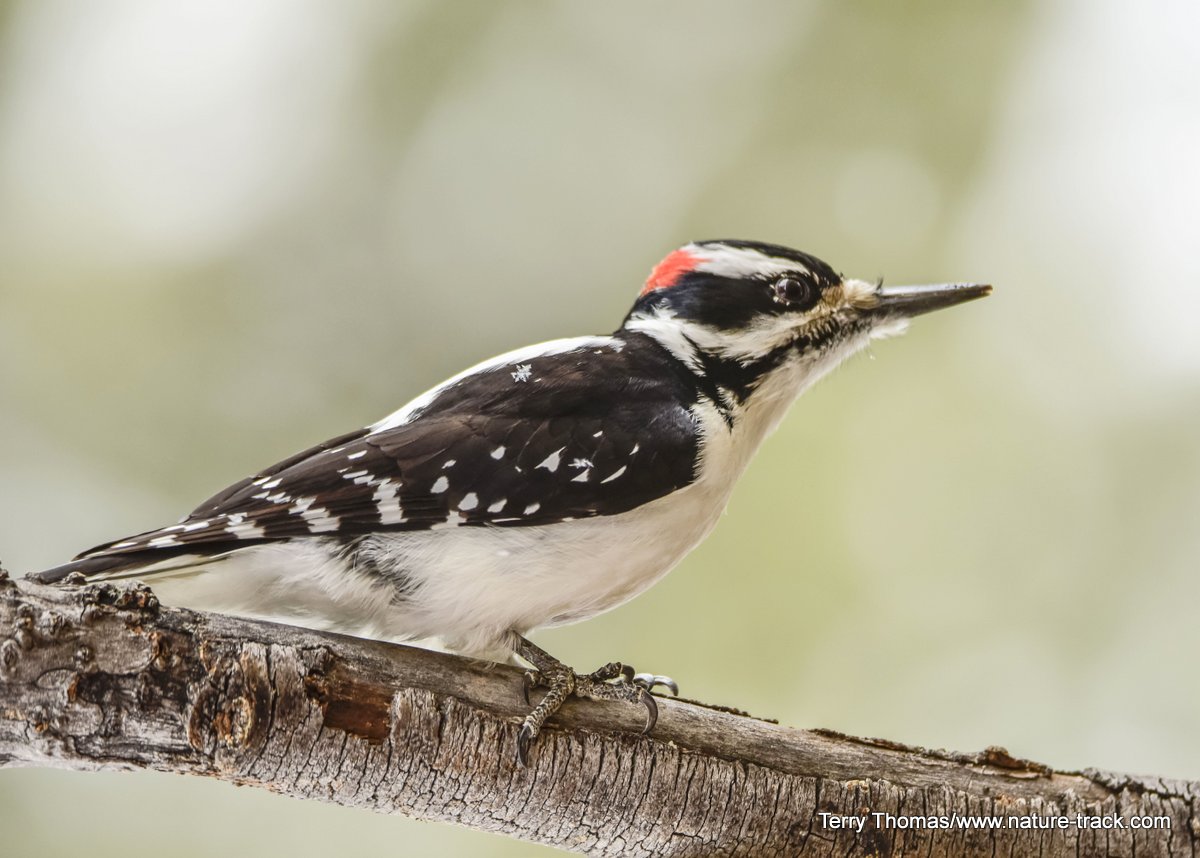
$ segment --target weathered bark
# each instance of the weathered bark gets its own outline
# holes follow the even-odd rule
[[[607,855],[1194,855],[1200,838],[1200,784],[1094,772],[1067,773],[1013,758],[999,748],[968,756],[819,731],[794,730],[725,710],[663,698],[653,736],[638,735],[644,713],[636,706],[570,701],[534,746],[528,770],[513,762],[517,725],[524,710],[519,671],[434,652],[231,617],[159,607],[151,592],[140,586],[42,586],[0,575],[0,766],[38,765],[82,769],[139,767],[212,776],[296,796],[455,823],[592,854]],[[1122,820],[1162,818],[1157,830],[1092,830],[1076,825],[1076,814]],[[901,817],[951,817],[948,829],[896,828],[874,812]],[[1008,827],[1007,817],[1042,818],[1071,817],[1065,831]],[[990,831],[961,827],[963,815],[1000,816],[1002,828]],[[824,814],[867,818],[863,830],[835,829]]]

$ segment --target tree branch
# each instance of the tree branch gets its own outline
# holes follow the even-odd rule
[[[972,755],[926,750],[821,731],[801,731],[690,702],[661,699],[659,724],[649,738],[639,735],[644,712],[624,704],[569,701],[532,749],[528,770],[513,762],[517,725],[525,710],[518,670],[425,650],[194,611],[160,608],[151,591],[140,585],[47,586],[11,580],[0,570],[0,766],[55,766],[74,769],[145,768],[210,776],[295,796],[449,822],[597,855],[821,855],[912,854],[956,856],[1118,854],[1194,855],[1200,838],[1200,784],[1095,772],[1067,773],[1013,758],[997,747]],[[1080,827],[1075,815],[1118,820],[1127,827],[1109,830]],[[967,814],[998,818],[998,830],[964,828]],[[1019,827],[1061,817],[1071,822],[1065,829]],[[1154,830],[1130,830],[1133,818],[1158,821]]]

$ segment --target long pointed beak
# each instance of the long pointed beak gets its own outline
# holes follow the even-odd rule
[[[901,318],[910,318],[986,296],[993,290],[990,284],[939,284],[882,288],[876,294],[877,303],[869,311],[874,315]]]

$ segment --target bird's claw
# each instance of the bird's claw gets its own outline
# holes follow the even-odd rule
[[[587,676],[578,678],[579,682],[575,692],[577,696],[598,700],[622,700],[643,705],[646,710],[646,723],[642,731],[643,735],[648,734],[655,727],[658,717],[658,706],[651,692],[654,687],[662,686],[677,694],[678,688],[675,682],[668,677],[649,674],[637,674],[631,667],[618,663],[611,663]]]
[[[536,668],[523,674],[522,695],[526,705],[530,705],[530,690],[543,685],[549,690],[522,722],[516,742],[516,760],[522,768],[528,764],[529,751],[547,719],[551,717],[568,697],[573,696],[595,700],[609,700],[638,703],[645,707],[646,717],[642,735],[649,734],[657,724],[659,709],[652,692],[655,687],[667,688],[674,695],[678,694],[678,685],[668,677],[645,673],[636,673],[632,667],[614,661],[586,675],[580,675],[525,639],[518,637],[517,653]]]
[[[656,724],[658,719],[658,708],[653,696],[647,690],[643,688],[640,695],[641,702],[645,705],[647,712],[646,723],[642,731],[642,735],[647,735],[652,731]]]
[[[647,691],[653,691],[654,688],[660,686],[670,691],[673,696],[678,696],[679,692],[677,683],[670,677],[645,673],[638,673],[630,676],[627,681],[628,681],[643,688]]]
[[[524,723],[519,730],[516,743],[516,757],[518,764],[522,767],[527,767],[528,763],[528,756],[529,748],[534,738],[536,738],[537,732],[530,724]]]

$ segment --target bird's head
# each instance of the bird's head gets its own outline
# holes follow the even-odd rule
[[[901,333],[912,317],[989,294],[991,286],[973,284],[897,287],[843,277],[818,258],[778,245],[736,239],[692,242],[671,253],[653,269],[623,327],[650,335],[700,375],[712,380],[729,406],[746,400],[771,378],[787,379],[779,394],[797,393],[873,339]]]

